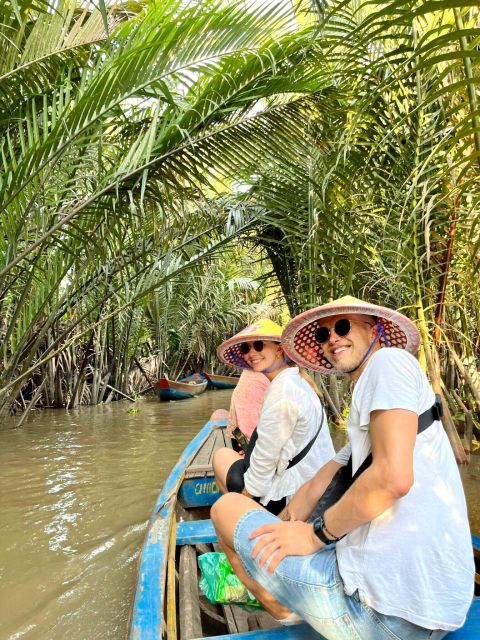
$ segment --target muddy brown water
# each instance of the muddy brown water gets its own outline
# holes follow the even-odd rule
[[[46,410],[33,413],[20,429],[14,420],[3,423],[0,436],[0,640],[120,640],[125,638],[134,591],[138,558],[152,507],[162,484],[184,448],[215,408],[228,408],[231,391],[211,391],[191,400],[163,404],[152,398],[135,403],[121,402],[69,411]],[[462,470],[473,530],[480,531],[480,456],[474,456],[472,465]],[[337,449],[342,443],[343,433],[336,433],[335,438]]]

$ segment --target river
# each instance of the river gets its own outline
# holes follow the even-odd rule
[[[150,513],[160,488],[184,448],[215,408],[228,408],[230,391],[214,391],[190,400],[162,404],[152,398],[134,403],[120,402],[74,410],[45,410],[32,413],[21,428],[15,428],[16,421],[6,422],[0,431],[0,517],[1,521],[0,552],[0,640],[123,640],[126,636],[130,609],[132,604],[138,558]],[[473,529],[480,532],[479,486],[480,456],[475,456],[471,465],[462,469]],[[335,436],[336,446],[341,444],[343,433]]]

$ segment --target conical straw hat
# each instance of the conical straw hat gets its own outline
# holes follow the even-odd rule
[[[335,373],[334,366],[324,357],[322,348],[315,338],[315,333],[322,319],[330,316],[348,314],[364,314],[375,317],[381,320],[384,333],[390,346],[403,349],[413,354],[417,352],[420,342],[420,335],[414,324],[403,314],[385,307],[369,303],[350,296],[345,296],[334,301],[309,310],[293,318],[285,328],[282,337],[282,345],[287,356],[300,365],[309,369],[325,373]],[[385,336],[380,336],[380,341],[385,347]]]
[[[240,344],[246,342],[252,342],[256,340],[262,340],[276,342],[280,343],[282,334],[282,327],[269,319],[261,319],[238,333],[218,346],[217,351],[217,355],[220,360],[226,364],[238,368],[250,369],[251,368],[246,362],[240,350]]]

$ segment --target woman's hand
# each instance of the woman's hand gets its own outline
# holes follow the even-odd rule
[[[263,567],[269,559],[268,572],[273,573],[281,560],[288,556],[303,556],[312,554],[321,549],[324,545],[315,534],[313,530],[313,525],[300,521],[288,521],[265,525],[252,532],[248,539],[253,539],[261,536],[254,548],[251,555],[254,559],[260,554],[259,566]]]

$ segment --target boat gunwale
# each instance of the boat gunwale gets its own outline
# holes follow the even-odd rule
[[[138,568],[138,578],[129,627],[129,639],[134,640],[150,640],[161,638],[162,626],[164,622],[163,608],[165,593],[166,567],[168,556],[167,542],[169,538],[172,521],[175,511],[176,497],[188,466],[201,447],[215,430],[226,426],[226,420],[209,420],[185,448],[163,485],[152,511],[140,556]]]

